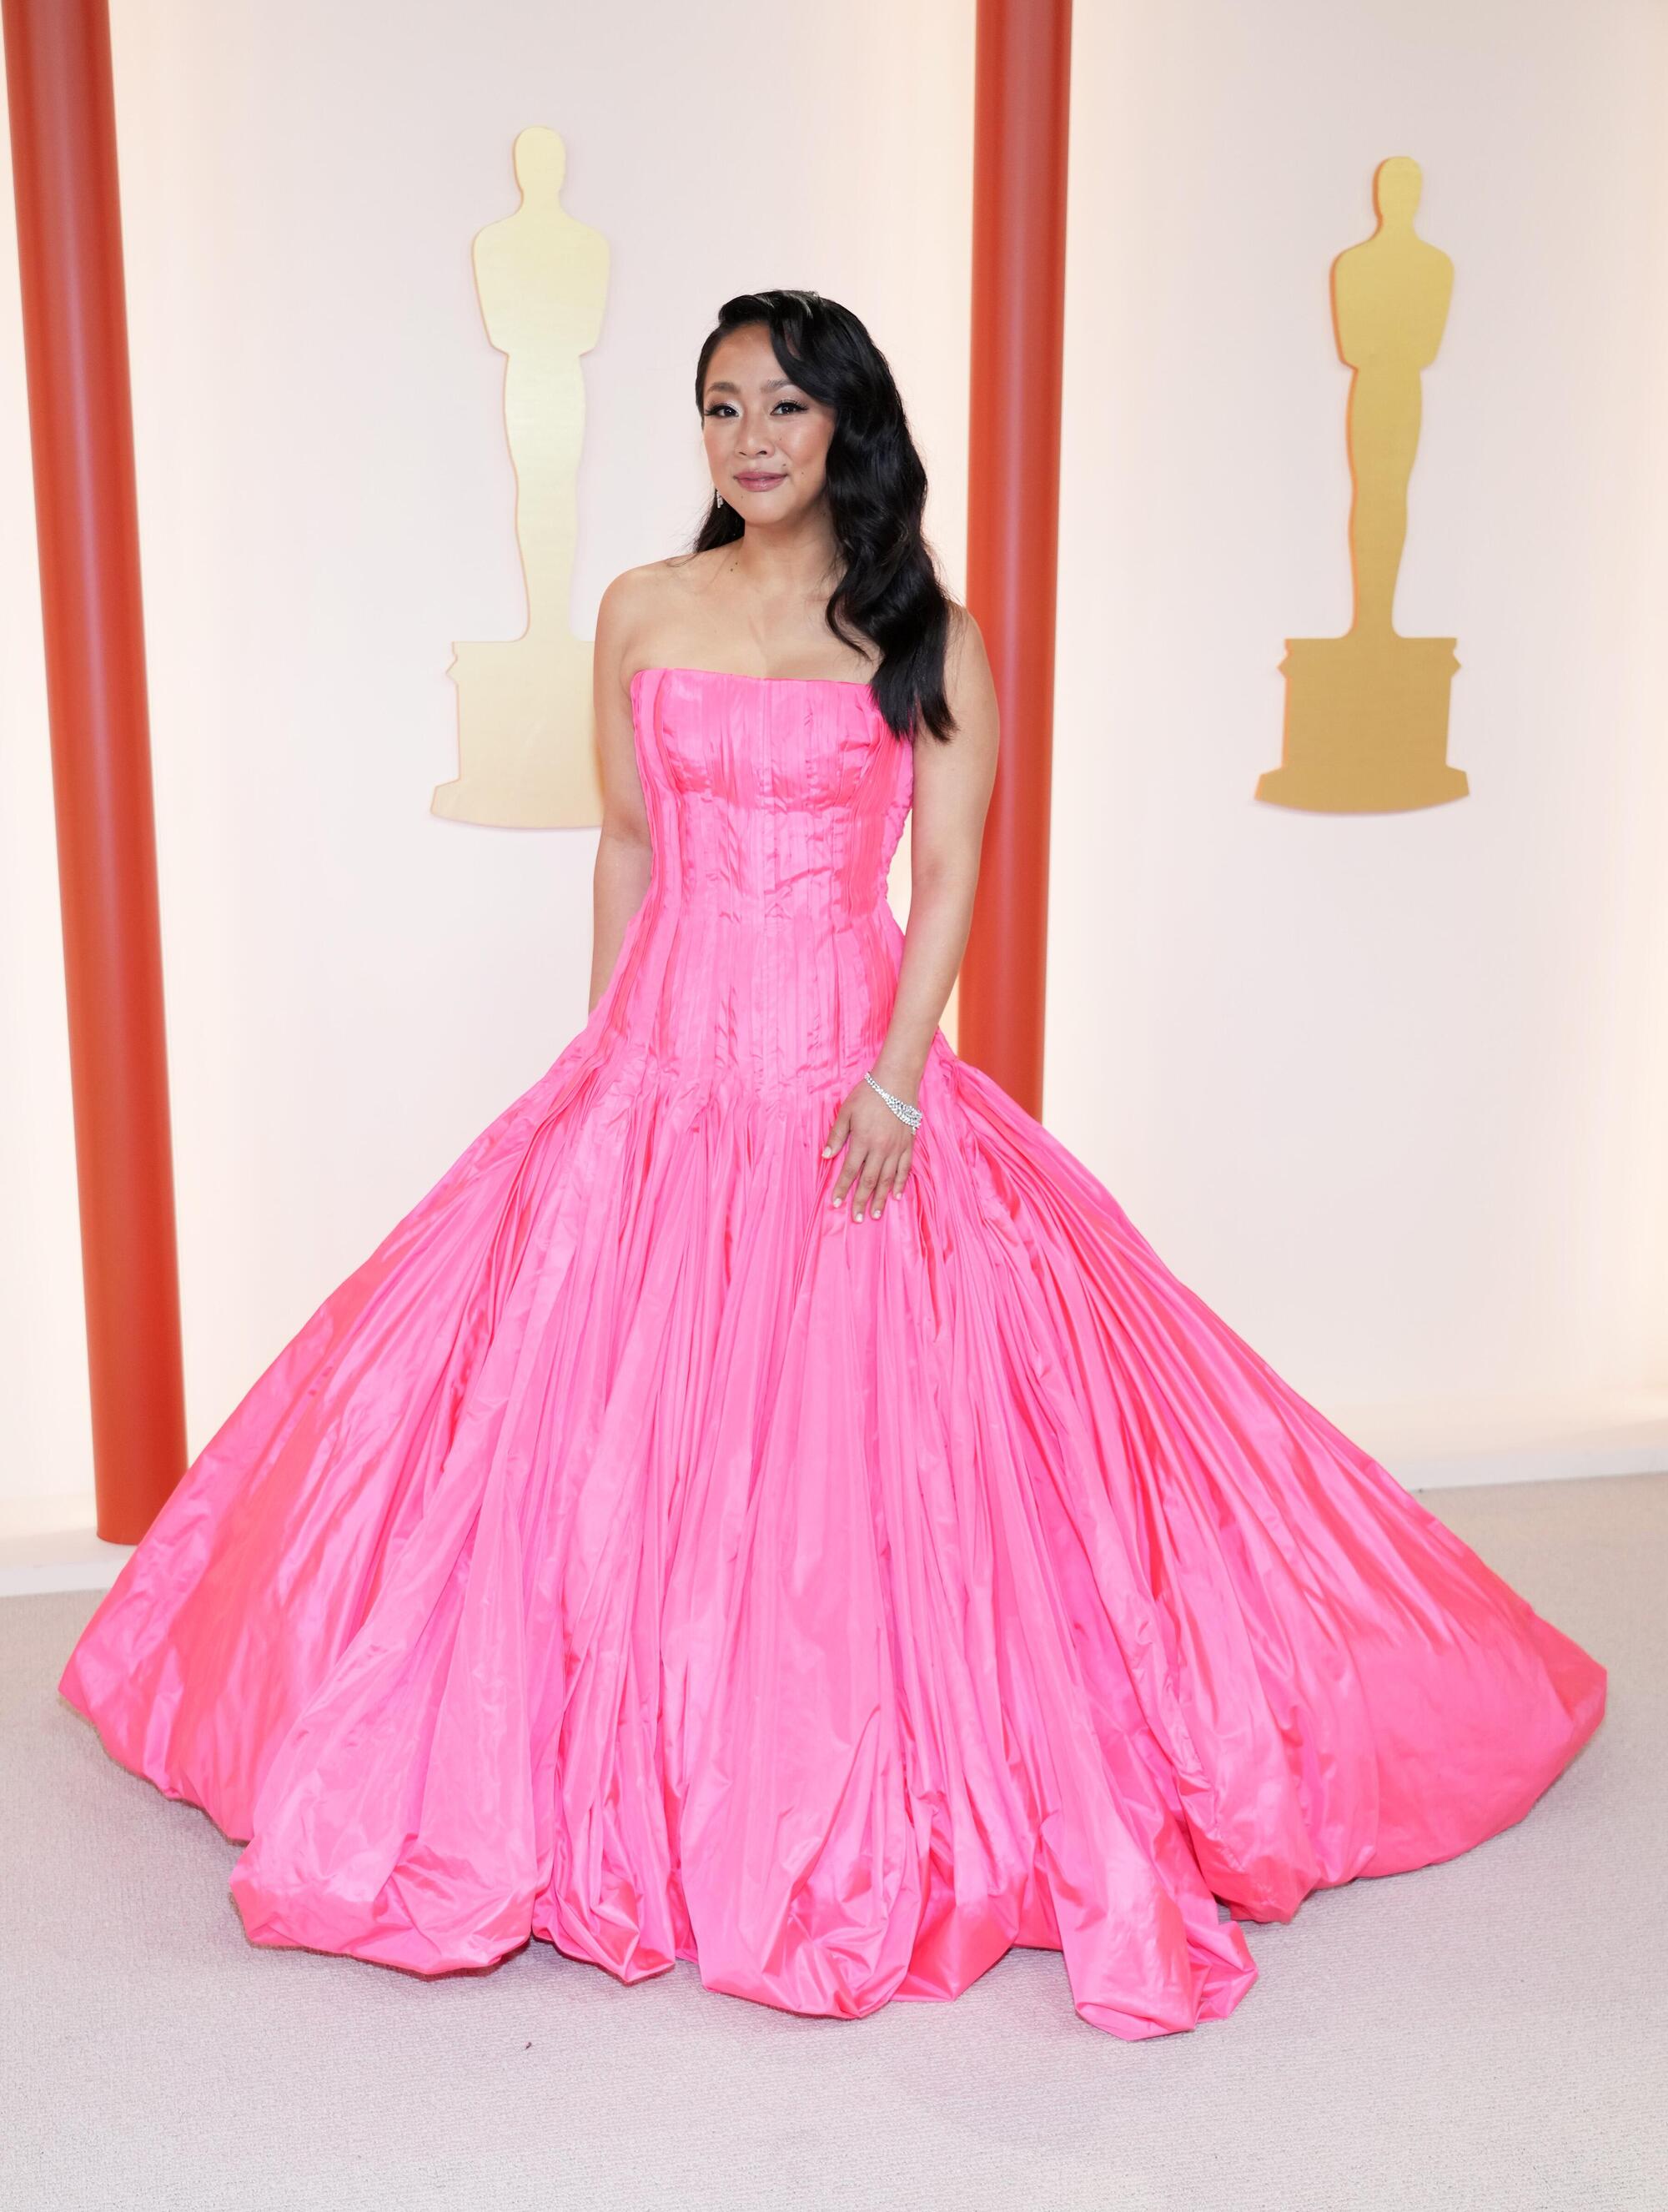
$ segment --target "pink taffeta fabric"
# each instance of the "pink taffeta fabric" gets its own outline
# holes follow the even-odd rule
[[[1239,1921],[1285,1920],[1312,1889],[1445,1859],[1520,1819],[1598,1725],[1606,1677],[1172,1275],[1096,1177],[938,1032],[919,1091],[924,1118],[904,1194],[864,1221],[828,1202],[842,1160],[821,1154],[836,1107],[883,1044],[904,942],[884,885],[913,793],[913,761],[863,685],[660,668],[633,680],[638,757],[654,843],[652,882],[595,1012],[545,1074],[492,1122],[277,1356],[193,1464],[79,1639],[61,1684],[116,1759],[245,1844],[230,1881],[248,1936],[434,1974],[491,1965],[534,1935],[631,1983],[691,1959],[707,1986],[802,2014],[864,2015],[893,1998],[950,1999],[1016,1944],[1058,1948],[1082,2018],[1131,2039],[1226,2014],[1256,1975]]]

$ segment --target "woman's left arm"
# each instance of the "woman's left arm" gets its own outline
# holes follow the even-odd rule
[[[924,731],[914,740],[910,857],[910,906],[895,1004],[883,1048],[871,1070],[876,1083],[914,1105],[930,1049],[961,964],[971,925],[985,822],[994,781],[998,740],[998,716],[993,683],[979,627],[964,609],[955,608],[946,661],[946,690],[956,728],[947,744]],[[823,1151],[827,1158],[845,1142],[849,1148],[831,1198],[839,1205],[852,1188],[853,1219],[882,1211],[888,1197],[902,1191],[913,1158],[913,1133],[866,1082],[859,1082],[843,1102]]]

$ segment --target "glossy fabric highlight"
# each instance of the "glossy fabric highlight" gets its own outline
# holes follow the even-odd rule
[[[981,1073],[934,1039],[909,1187],[871,1221],[827,1203],[841,1163],[820,1158],[828,1121],[884,1039],[903,942],[883,887],[910,799],[913,763],[861,686],[651,669],[634,682],[638,758],[654,838],[654,875],[597,1008],[548,1072],[489,1125],[281,1352],[196,1461],[79,1640],[60,1686],[118,1759],[246,1844],[230,1881],[249,1936],[432,1973],[488,1965],[535,1936],[630,1983],[692,1958],[708,1986],[803,2013],[860,2015],[894,1998],[951,1998],[1015,1943],[1058,1948],[1082,2017],[1123,2038],[1169,2033],[1230,2011],[1255,1975],[1237,1919],[1286,1919],[1312,1888],[1447,1857],[1521,1817],[1598,1723],[1605,1677],[1174,1278],[1090,1171]]]

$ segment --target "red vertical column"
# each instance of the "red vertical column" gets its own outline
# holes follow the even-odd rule
[[[136,1541],[179,1477],[185,1449],[174,1213],[123,263],[106,0],[2,0],[38,526],[82,1248],[99,1534],[111,1541]]]
[[[1071,0],[979,0],[976,53],[967,599],[990,651],[1000,708],[1003,744],[985,836],[978,900],[957,990],[957,1047],[1034,1115],[1040,1115],[1043,1064],[1070,87]]]

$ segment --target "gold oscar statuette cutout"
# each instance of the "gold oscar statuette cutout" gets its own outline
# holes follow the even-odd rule
[[[586,827],[601,822],[602,798],[591,709],[591,646],[571,635],[568,610],[577,533],[576,481],[584,435],[585,396],[581,357],[599,337],[608,283],[609,252],[605,239],[561,210],[566,149],[555,131],[534,125],[516,136],[513,158],[522,198],[517,211],[481,230],[473,242],[473,264],[482,313],[490,343],[505,355],[504,416],[517,487],[515,526],[525,585],[528,628],[519,640],[458,642],[448,670],[458,691],[459,775],[434,789],[432,812],[457,821],[514,827]]]
[[[1349,530],[1355,592],[1352,627],[1340,637],[1288,639],[1282,666],[1287,684],[1282,763],[1259,778],[1255,798],[1292,808],[1325,812],[1388,812],[1434,805],[1466,795],[1467,776],[1447,762],[1450,691],[1458,661],[1453,638],[1404,637],[1393,629],[1393,599],[1406,532],[1409,481],[1420,434],[1422,372],[1435,360],[1448,311],[1454,270],[1448,257],[1414,233],[1422,174],[1416,161],[1398,155],[1382,161],[1373,179],[1379,225],[1369,239],[1343,252],[1332,264],[1331,298],[1339,356],[1352,369],[1346,424],[1353,495]]]

